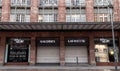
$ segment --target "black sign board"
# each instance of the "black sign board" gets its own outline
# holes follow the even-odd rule
[[[112,38],[97,38],[94,40],[95,44],[107,44],[112,45],[113,43],[113,42]],[[118,44],[118,39],[115,39],[115,43]]]
[[[37,46],[60,46],[60,40],[57,38],[37,38]]]
[[[88,44],[88,39],[86,38],[65,38],[65,46],[87,46]]]

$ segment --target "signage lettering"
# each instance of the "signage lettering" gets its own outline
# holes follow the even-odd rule
[[[87,46],[88,44],[88,40],[85,38],[65,38],[65,46]]]
[[[17,43],[24,43],[24,40],[20,39],[15,39],[13,40]]]
[[[41,45],[43,43],[55,43],[55,40],[40,40]]]
[[[58,38],[38,38],[37,41],[37,46],[59,46],[60,44],[60,42]]]
[[[85,43],[85,40],[68,40],[68,43]]]
[[[103,43],[110,43],[110,40],[109,39],[105,39],[101,38],[100,41]]]

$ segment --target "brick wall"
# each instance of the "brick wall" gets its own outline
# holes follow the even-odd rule
[[[119,12],[119,0],[114,0],[113,4],[114,6],[113,5],[114,11],[114,21],[119,21],[119,15],[120,17]]]
[[[38,9],[39,5],[38,7],[39,1],[40,0],[31,0],[31,5],[30,18],[30,22],[38,22],[38,13],[39,11]]]
[[[87,22],[94,22],[94,0],[86,0],[86,18]]]
[[[10,18],[10,0],[2,0],[2,16],[1,21],[4,22],[9,22]]]
[[[59,2],[58,7],[58,22],[65,22],[66,20],[66,9],[65,4],[65,0],[57,0],[59,1],[58,4]]]

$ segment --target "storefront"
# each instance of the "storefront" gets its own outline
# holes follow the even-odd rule
[[[0,35],[0,53],[1,51],[0,58],[0,64],[5,65],[9,64],[16,65],[20,64],[20,63],[29,65],[44,64],[51,64],[51,63],[63,65],[63,66],[69,64],[86,64],[90,65],[103,66],[114,65],[114,51],[112,43],[112,39],[111,26],[108,22],[108,24],[95,24],[97,23],[91,24],[87,23],[83,24],[73,23],[75,24],[65,24],[67,23],[61,24],[57,24],[56,26],[56,23],[50,24],[40,23],[42,24],[37,23],[27,24],[5,24],[5,23],[1,25],[0,26],[4,26],[1,28]],[[120,65],[120,50],[119,52],[120,46],[120,27],[119,23],[115,23],[115,39],[116,47],[118,47],[118,52],[117,50],[118,56],[118,65]]]
[[[96,38],[94,39],[95,45],[95,57],[96,63],[99,63],[97,64],[102,63],[113,63],[115,61],[114,56],[114,51],[113,42],[112,38]],[[115,45],[117,48],[117,54],[119,55],[119,42],[117,37],[115,40]],[[120,60],[116,61],[119,62],[119,61]],[[118,57],[119,57],[120,56],[118,56]]]
[[[59,56],[59,54],[60,42],[59,38],[50,38],[46,37],[48,38],[42,37],[44,38],[37,38],[37,63],[60,63]]]
[[[66,64],[71,63],[79,64],[82,63],[88,63],[88,39],[86,38],[79,38],[73,37],[75,38],[65,38],[65,62]]]
[[[29,52],[30,46],[30,38],[7,38],[6,49],[5,62],[5,63],[9,64],[10,63],[14,63],[12,64],[17,63],[29,63],[29,54],[30,50]]]

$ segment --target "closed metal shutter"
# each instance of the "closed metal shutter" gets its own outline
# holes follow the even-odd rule
[[[45,46],[47,47],[38,47],[37,50],[37,63],[59,63],[60,62],[59,59],[59,47],[49,47]]]
[[[66,47],[65,56],[65,62],[68,63],[88,63],[88,56],[87,47],[83,46],[68,46]]]

